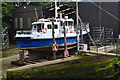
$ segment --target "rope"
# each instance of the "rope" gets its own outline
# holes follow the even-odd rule
[[[90,2],[94,5],[108,14],[117,20],[120,21],[120,19],[115,16],[103,8],[99,6],[90,0],[88,1]]]

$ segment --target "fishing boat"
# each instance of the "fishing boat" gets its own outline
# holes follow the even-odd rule
[[[52,20],[54,19],[50,18],[46,18],[48,19],[41,18],[43,19],[40,19],[32,23],[32,29],[28,31],[26,30],[20,30],[16,31],[16,33],[15,37],[16,43],[18,47],[18,48],[22,49],[31,50],[48,51],[52,51],[51,47],[52,47],[53,43],[52,26],[53,28]],[[55,45],[58,49],[56,50],[62,50],[64,45],[64,34],[65,32],[66,34],[66,41],[68,48],[72,46],[74,46],[76,47],[77,43],[77,35],[75,26],[74,21],[72,18],[68,18],[68,16],[66,16],[63,18],[61,14],[60,17],[57,17],[57,11],[58,7],[57,9],[56,7],[55,14],[56,15],[53,22],[54,24],[54,32],[55,44],[57,45]],[[83,40],[87,39],[87,33],[90,32],[89,25],[90,24],[86,24],[86,27],[82,29],[82,32]],[[64,32],[64,26],[66,31]],[[58,5],[54,6],[57,7],[57,6]],[[59,48],[57,47],[58,45],[59,47]],[[73,48],[75,47],[71,47]]]

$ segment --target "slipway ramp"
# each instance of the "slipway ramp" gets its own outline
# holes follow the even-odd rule
[[[99,48],[95,50],[79,50],[80,52],[86,54],[84,53],[88,54],[87,53],[95,55],[101,55],[105,56],[118,57],[120,58],[120,54],[114,53],[107,53],[110,51],[116,48],[113,46],[105,46],[100,48]]]

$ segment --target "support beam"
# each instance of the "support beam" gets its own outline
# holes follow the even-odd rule
[[[25,58],[24,51],[20,51],[22,52],[19,52],[19,61],[22,62],[23,62]]]
[[[66,31],[65,24],[65,20],[63,24],[64,30],[64,48],[65,46],[64,51],[64,57],[68,57],[69,55],[69,50],[68,52],[67,48],[66,35]]]
[[[54,28],[54,18],[52,16],[52,31],[53,43],[53,44],[57,43],[55,41],[55,37],[54,33],[55,35]],[[56,53],[57,52],[53,51],[53,59],[56,59]]]
[[[77,26],[76,24],[77,34],[77,54],[79,51],[79,34],[78,21],[78,1],[76,1],[76,22]]]

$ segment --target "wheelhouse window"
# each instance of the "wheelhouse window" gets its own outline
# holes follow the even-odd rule
[[[49,23],[47,26],[48,29],[52,29],[52,27]]]
[[[63,26],[63,22],[61,21],[60,20],[60,25]]]
[[[37,25],[34,25],[34,29],[38,28],[37,27]]]
[[[65,21],[65,26],[68,26],[67,21]]]
[[[58,25],[54,25],[54,28],[57,29],[58,29]]]
[[[43,28],[44,30],[44,24],[43,23],[41,24],[35,24],[34,27],[34,31],[37,27],[37,32],[40,32]]]
[[[52,25],[48,24],[47,27],[47,29],[52,29]],[[58,29],[58,25],[54,25],[54,29]]]
[[[44,24],[37,24],[37,28],[40,30],[42,30],[44,28]]]
[[[32,30],[37,30],[37,25],[33,25]]]
[[[68,26],[71,26],[69,25],[73,26],[73,21],[68,21]]]

